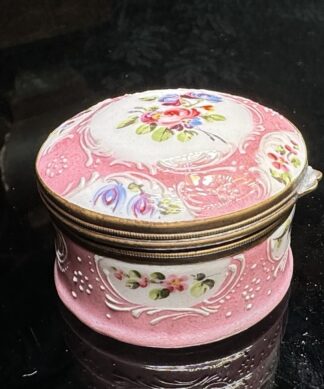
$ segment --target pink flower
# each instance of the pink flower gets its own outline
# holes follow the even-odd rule
[[[117,268],[114,272],[115,279],[116,277],[118,280],[122,280],[124,276],[124,272],[122,270],[118,269]]]
[[[147,123],[154,123],[168,127],[173,126],[180,124],[187,119],[191,119],[200,115],[200,112],[194,108],[190,109],[180,108],[174,108],[163,111],[159,111],[151,112],[144,113],[141,117],[141,121]]]
[[[295,150],[295,149],[288,145],[285,145],[285,147],[287,151],[296,155],[299,153]]]
[[[149,277],[143,276],[137,281],[139,285],[139,286],[143,288],[147,287],[149,281],[148,278]]]
[[[273,153],[267,153],[268,157],[273,160],[272,164],[276,169],[281,170],[285,172],[289,171],[289,169],[287,165],[288,163],[288,161],[284,158]]]
[[[188,288],[188,286],[186,282],[188,279],[188,277],[186,276],[169,275],[163,282],[163,284],[170,292],[177,291],[182,291]]]
[[[142,192],[131,199],[128,205],[128,212],[133,214],[135,217],[139,217],[147,215],[151,215],[155,212],[155,207],[154,203],[151,199],[146,193]]]

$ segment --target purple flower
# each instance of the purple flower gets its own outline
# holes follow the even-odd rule
[[[197,99],[203,99],[212,102],[216,103],[222,101],[222,98],[218,96],[205,93],[189,92],[184,95],[183,96],[183,97]]]
[[[179,95],[175,94],[166,94],[168,95],[161,96],[158,101],[163,103],[161,104],[163,105],[170,105],[179,106],[180,104],[180,102]]]
[[[128,205],[128,209],[129,213],[133,213],[136,218],[147,215],[151,215],[155,212],[155,208],[154,204],[150,198],[147,194],[142,192],[131,199]]]
[[[97,191],[94,197],[94,204],[96,204],[99,199],[100,198],[104,205],[111,206],[114,212],[118,206],[122,206],[125,201],[126,197],[126,191],[122,184],[116,182],[112,182]]]

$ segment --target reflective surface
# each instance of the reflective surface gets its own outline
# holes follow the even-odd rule
[[[0,386],[4,388],[61,388],[100,387],[96,375],[103,374],[104,380],[110,380],[95,353],[90,355],[93,346],[84,347],[85,336],[76,334],[72,342],[58,308],[53,282],[53,236],[46,213],[40,204],[35,185],[33,165],[36,151],[49,132],[65,119],[98,100],[130,91],[181,86],[219,90],[246,96],[281,112],[302,130],[308,147],[310,165],[324,171],[323,103],[324,81],[323,77],[324,53],[320,48],[324,38],[324,10],[322,2],[313,0],[271,2],[203,1],[152,2],[123,0],[113,3],[109,10],[105,9],[105,19],[90,27],[71,30],[62,28],[60,35],[50,35],[26,44],[7,46],[0,51],[1,68],[0,115],[1,172],[0,253],[1,268],[0,283],[0,313],[2,328],[0,335]],[[295,216],[292,237],[295,265],[286,331],[282,342],[278,367],[275,377],[275,388],[320,388],[324,386],[323,302],[324,298],[324,212],[324,185],[320,184],[317,191],[299,201]],[[119,364],[118,374],[124,377],[126,371],[133,380],[135,367],[125,371],[125,366],[138,355],[128,347],[129,358]],[[197,352],[192,352],[189,357],[176,357],[170,365],[175,366],[181,358],[186,365],[199,363]],[[152,352],[142,352],[140,361],[157,366]],[[225,356],[212,348],[205,353],[207,362]],[[79,361],[81,346],[89,361],[87,370]],[[21,15],[27,25],[32,8],[26,7]],[[104,348],[102,358],[117,358]],[[194,380],[199,376],[188,373],[181,379]],[[160,376],[174,383],[175,377]],[[43,21],[42,32],[47,27]]]
[[[256,326],[245,332],[230,339],[204,346],[192,348],[174,350],[148,349],[127,345],[96,334],[83,325],[70,314],[66,309],[62,307],[62,315],[65,322],[65,338],[67,344],[82,372],[81,377],[81,384],[101,388],[178,388],[189,389],[202,388],[206,389],[217,388],[269,388],[273,387],[275,373],[279,358],[279,349],[286,321],[287,305],[287,296],[279,306],[265,319]]]

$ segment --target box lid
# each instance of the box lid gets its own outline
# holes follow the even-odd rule
[[[61,208],[81,219],[108,226],[116,225],[128,230],[150,229],[184,231],[201,229],[205,226],[225,226],[255,217],[284,199],[295,190],[307,167],[307,157],[306,148],[301,134],[291,122],[275,111],[245,98],[213,91],[188,89],[146,91],[105,100],[69,119],[52,132],[41,148],[36,163],[37,177],[44,193]]]

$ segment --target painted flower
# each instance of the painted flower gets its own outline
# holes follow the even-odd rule
[[[126,191],[122,184],[121,184],[117,182],[112,182],[97,191],[94,196],[94,203],[95,205],[100,198],[104,205],[111,206],[113,207],[113,211],[115,211],[117,207],[122,205],[125,201],[126,197]]]
[[[272,161],[272,166],[279,170],[281,170],[285,172],[287,172],[289,171],[289,167],[288,166],[289,162],[284,158],[273,153],[269,152],[267,155]]]
[[[161,96],[158,101],[162,103],[162,105],[171,105],[178,106],[181,104],[180,100],[180,96],[177,94],[166,94],[168,95]]]
[[[163,284],[167,290],[168,289],[171,292],[178,291],[182,291],[188,288],[187,281],[188,281],[188,277],[184,275],[180,276],[174,275],[169,275],[163,282]]]
[[[119,280],[122,280],[123,279],[125,274],[124,273],[121,269],[114,269],[114,273],[113,273],[115,278]]]
[[[188,120],[196,117],[200,114],[198,110],[194,108],[190,109],[182,108],[174,108],[163,111],[148,112],[141,115],[141,121],[145,123],[155,123],[159,125],[166,126],[174,126],[180,124],[185,120]]]
[[[142,192],[131,199],[128,205],[128,209],[135,217],[139,217],[147,215],[151,216],[154,212],[156,210],[155,205],[149,195],[143,192]]]
[[[141,277],[141,278],[137,280],[138,283],[140,287],[144,288],[148,286],[149,282],[149,281],[148,277],[144,276]]]
[[[218,96],[205,93],[189,92],[182,96],[184,97],[194,99],[203,99],[212,102],[217,103],[222,101],[222,98]]]
[[[297,150],[294,148],[288,145],[285,145],[285,149],[290,153],[292,153],[296,155],[298,154]]]

